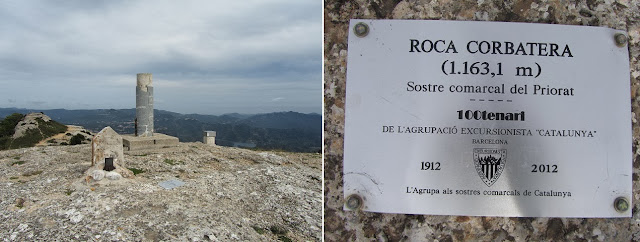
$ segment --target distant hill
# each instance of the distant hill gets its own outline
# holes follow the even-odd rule
[[[41,113],[30,113],[26,115],[15,113],[0,120],[0,150],[30,147],[34,146],[41,141],[47,138],[57,134],[63,133],[67,131],[67,126],[50,119],[49,117]]]
[[[235,113],[220,115],[183,114],[161,110],[154,110],[155,131],[177,137],[183,142],[189,142],[202,141],[202,131],[207,130],[217,131],[216,144],[224,146],[232,146],[236,145],[251,146],[262,149],[276,149],[299,152],[316,152],[320,150],[322,145],[322,116],[318,114],[305,114],[294,112],[283,112],[260,114],[239,114]],[[81,126],[93,132],[98,132],[106,126],[110,126],[117,132],[121,134],[132,134],[134,130],[135,109],[107,109],[85,110],[72,110],[60,109],[42,110],[7,108],[0,108],[0,119],[14,113],[43,112],[54,120],[64,124]]]

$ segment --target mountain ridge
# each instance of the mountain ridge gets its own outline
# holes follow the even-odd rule
[[[316,152],[320,150],[322,145],[322,116],[318,114],[305,114],[294,112],[282,112],[259,114],[241,114],[233,113],[220,115],[184,114],[162,110],[154,110],[155,132],[161,133],[177,137],[183,142],[193,142],[202,140],[202,131],[210,130],[217,132],[216,143],[223,146],[239,146],[247,144],[260,149],[276,149],[297,152]],[[2,118],[13,113],[43,112],[53,119],[64,124],[81,126],[93,132],[97,132],[109,125],[117,132],[121,134],[130,134],[134,132],[135,109],[94,109],[78,110],[56,109],[36,109],[0,108],[0,117]]]

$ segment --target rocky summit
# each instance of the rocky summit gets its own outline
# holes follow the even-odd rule
[[[148,151],[138,151],[124,155],[127,168],[135,174],[132,178],[104,179],[109,182],[96,183],[87,178],[85,173],[91,166],[91,146],[86,144],[71,146],[46,146],[0,151],[0,238],[11,241],[66,241],[71,240],[96,241],[321,241],[321,181],[322,163],[320,154],[261,151],[215,146],[208,146],[201,143],[181,143],[177,147]]]

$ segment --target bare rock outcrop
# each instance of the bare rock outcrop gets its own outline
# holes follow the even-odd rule
[[[45,122],[50,122],[51,118],[46,115],[42,113],[29,113],[16,125],[14,133],[12,137],[14,139],[16,139],[24,136],[29,129],[37,129],[39,126],[38,119],[40,119]]]
[[[293,241],[320,241],[322,224],[321,207],[322,163],[320,154],[276,152],[267,151],[257,152],[244,149],[207,145],[200,143],[181,143],[177,147],[152,151],[140,151],[124,154],[127,168],[135,173],[134,177],[103,184],[85,181],[85,172],[91,165],[91,145],[37,147],[0,151],[0,238],[11,241],[67,241],[71,240],[92,241],[276,241],[289,239]]]

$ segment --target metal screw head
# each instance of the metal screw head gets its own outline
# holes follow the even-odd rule
[[[348,209],[355,210],[359,209],[362,205],[363,203],[362,199],[359,195],[355,194],[351,194],[353,195],[348,196],[346,200],[345,204]]]
[[[355,35],[359,37],[363,37],[367,36],[369,32],[369,28],[367,24],[360,22],[354,26],[354,31]]]
[[[622,47],[626,46],[627,42],[627,37],[626,35],[621,33],[618,33],[614,35],[614,38],[617,46]]]
[[[622,212],[626,212],[629,209],[630,205],[627,199],[623,197],[619,197],[614,200],[614,206],[615,210],[622,213]]]

